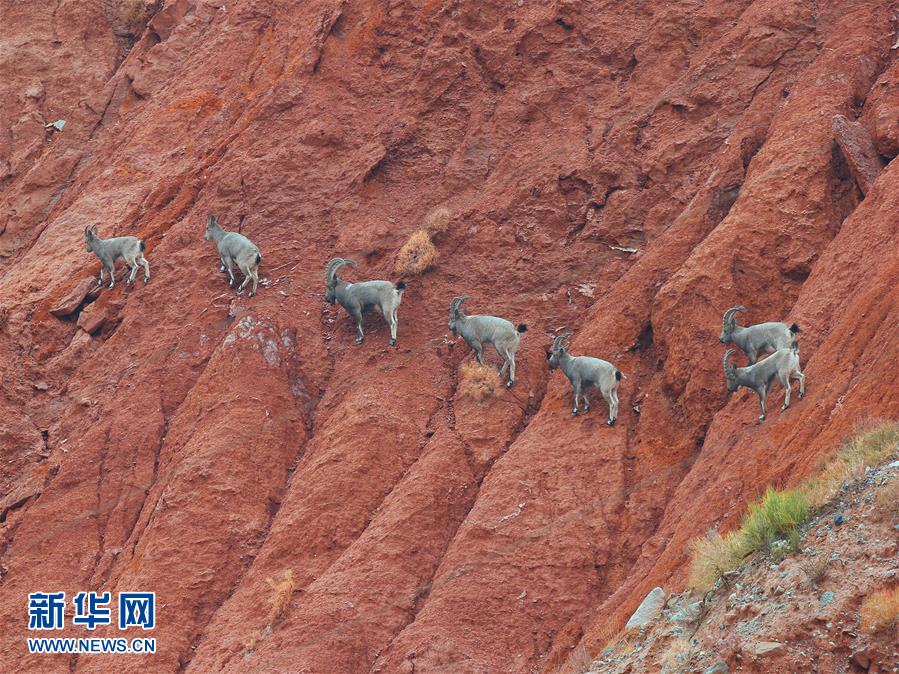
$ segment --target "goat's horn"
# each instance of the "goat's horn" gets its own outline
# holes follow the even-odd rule
[[[734,353],[734,349],[728,349],[725,353],[723,359],[723,366],[725,371],[727,370],[729,358]]]
[[[555,351],[559,351],[562,346],[564,341],[573,334],[569,332],[558,336],[554,340],[552,350]]]
[[[332,283],[337,270],[342,266],[346,264],[355,264],[352,261],[337,257],[330,260],[327,264],[325,270],[325,278],[327,283]]]
[[[741,312],[745,312],[745,307],[741,306],[737,306],[728,309],[724,315],[724,319],[726,320],[732,317],[736,313]]]

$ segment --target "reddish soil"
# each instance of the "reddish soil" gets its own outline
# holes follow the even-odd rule
[[[595,655],[610,624],[620,626],[652,586],[682,586],[690,538],[737,521],[746,496],[806,477],[864,417],[898,417],[899,167],[899,65],[894,2],[761,0],[578,2],[172,1],[147,5],[148,27],[129,30],[117,4],[77,0],[57,6],[0,0],[0,585],[0,671],[122,671],[121,656],[30,656],[26,650],[27,594],[34,591],[155,590],[158,654],[128,657],[134,671],[461,672],[553,671],[579,642]],[[777,386],[762,426],[754,393],[727,394],[721,369],[721,313],[745,304],[744,323],[781,319],[799,323],[808,395],[782,414]],[[445,204],[454,213],[431,271],[408,278],[396,350],[379,315],[367,318],[367,342],[355,347],[351,320],[324,302],[322,268],[334,254],[358,261],[347,278],[393,278],[397,252],[432,209]],[[459,365],[471,351],[446,337],[449,300],[471,294],[470,309],[526,323],[516,387],[483,404],[455,395]],[[571,419],[569,383],[548,369],[543,351],[560,328],[574,331],[573,351],[607,358],[624,372],[618,425],[607,429],[601,400],[588,416]],[[83,228],[96,222],[102,236],[134,234],[146,241],[153,280],[83,296],[100,265],[84,248]],[[261,292],[251,299],[229,291],[202,228],[209,213],[254,239],[263,253]],[[272,613],[275,581],[290,569],[294,586],[282,611]],[[67,121],[62,133],[43,130],[58,118]]]

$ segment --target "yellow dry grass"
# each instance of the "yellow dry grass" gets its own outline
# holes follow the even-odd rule
[[[866,597],[862,604],[860,612],[860,625],[863,630],[869,632],[875,632],[887,627],[899,625],[899,585],[880,590]]]
[[[437,249],[434,245],[428,232],[423,229],[419,229],[411,235],[409,239],[400,250],[394,269],[401,274],[418,274],[424,272],[432,266],[438,257]]]
[[[459,384],[457,390],[459,396],[471,398],[479,403],[497,395],[503,389],[499,374],[494,368],[476,363],[463,363],[459,370]]]

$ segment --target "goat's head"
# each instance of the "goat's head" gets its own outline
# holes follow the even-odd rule
[[[547,352],[547,358],[549,362],[549,367],[553,370],[559,367],[562,357],[566,352],[564,345],[565,340],[573,334],[569,332],[555,338],[552,345],[551,350]]]
[[[469,296],[457,296],[452,300],[449,315],[449,320],[448,327],[454,336],[458,336],[458,319],[465,316],[464,312],[462,310],[462,306],[465,301],[469,299]]]
[[[92,242],[99,238],[96,231],[97,225],[93,224],[85,228],[84,232],[85,236],[85,245],[88,252],[92,252]]]
[[[736,313],[745,311],[745,307],[740,306],[730,308],[724,313],[723,320],[723,329],[718,341],[724,344],[732,343],[732,335],[736,325]]]
[[[210,214],[208,217],[204,233],[204,239],[208,241],[213,239],[213,231],[221,227],[214,215]]]
[[[726,380],[727,388],[729,392],[735,392],[738,388],[737,376],[736,374],[737,366],[729,362],[730,356],[734,353],[734,349],[728,349],[725,353],[723,359],[723,367]]]
[[[328,303],[333,305],[336,301],[336,292],[338,279],[336,273],[342,266],[349,265],[355,266],[355,262],[351,260],[337,257],[330,260],[327,264],[325,270],[326,289],[325,300]]]

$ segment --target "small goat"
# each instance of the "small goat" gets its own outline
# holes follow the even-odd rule
[[[546,352],[551,370],[561,368],[572,385],[574,400],[572,416],[578,416],[578,396],[583,397],[585,414],[591,407],[585,390],[591,386],[596,386],[609,406],[608,426],[612,426],[617,418],[619,403],[617,391],[622,375],[611,363],[597,358],[585,356],[571,356],[564,347],[564,342],[573,333],[566,333],[555,338],[551,351]]]
[[[110,275],[109,289],[115,286],[115,262],[121,257],[131,269],[127,284],[133,282],[139,266],[144,266],[144,284],[148,283],[150,279],[149,263],[144,257],[145,243],[136,237],[129,236],[101,239],[97,233],[97,224],[86,227],[84,231],[86,248],[88,252],[93,252],[100,260],[102,264],[99,275],[98,286],[102,285],[104,281],[104,272],[108,271]]]
[[[389,346],[396,346],[398,321],[397,312],[406,286],[403,280],[396,284],[385,280],[373,280],[364,282],[350,283],[337,277],[337,272],[342,266],[349,265],[356,266],[352,260],[334,257],[326,266],[325,272],[326,288],[325,301],[332,305],[338,302],[356,322],[357,331],[356,344],[364,342],[363,315],[366,310],[372,307],[377,307],[388,322],[390,330]]]
[[[220,272],[228,271],[229,279],[229,287],[233,287],[235,280],[231,262],[237,262],[238,267],[244,275],[244,279],[237,291],[242,292],[249,280],[253,281],[252,289],[247,295],[251,297],[256,294],[258,283],[258,267],[261,261],[261,256],[258,248],[246,237],[239,233],[226,231],[219,224],[214,215],[209,215],[204,234],[204,240],[214,240],[220,257]]]
[[[789,349],[800,330],[796,322],[789,326],[780,322],[768,322],[745,327],[736,324],[736,313],[745,311],[745,307],[737,306],[729,309],[723,315],[723,329],[718,341],[724,344],[732,343],[739,347],[747,355],[750,365],[755,364],[760,355],[769,354],[781,349]]]
[[[789,348],[779,349],[772,355],[758,363],[740,368],[728,361],[734,349],[728,349],[724,355],[723,364],[728,391],[735,392],[741,386],[754,390],[759,396],[761,408],[760,423],[766,418],[766,396],[772,381],[776,376],[785,389],[785,397],[782,411],[789,407],[791,394],[791,379],[799,379],[799,398],[802,399],[804,395],[805,376],[800,369],[798,342],[794,340]]]
[[[461,335],[467,344],[475,350],[478,363],[483,365],[483,345],[493,345],[497,352],[504,360],[500,373],[501,377],[509,370],[509,377],[506,387],[511,388],[514,383],[516,370],[515,355],[520,343],[520,335],[527,330],[526,324],[520,324],[516,327],[510,322],[499,317],[478,315],[468,316],[462,311],[462,304],[470,297],[466,296],[458,296],[452,300],[448,327],[455,337]]]

